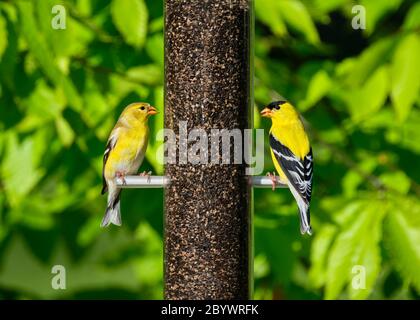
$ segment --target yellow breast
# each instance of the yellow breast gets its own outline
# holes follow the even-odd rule
[[[300,120],[291,122],[279,123],[273,122],[270,132],[280,141],[280,143],[287,147],[297,156],[302,160],[308,153],[310,149],[310,145],[308,137]]]
[[[129,169],[138,158],[140,152],[144,152],[145,146],[147,145],[148,137],[148,129],[143,127],[143,130],[135,129],[125,130],[121,130],[119,135],[115,147],[111,151],[109,157],[105,166],[105,175],[108,177],[114,177],[116,171],[124,171]]]

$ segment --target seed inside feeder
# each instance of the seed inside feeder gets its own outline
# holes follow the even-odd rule
[[[165,174],[172,181],[165,191],[165,299],[249,299],[250,203],[251,191],[245,175],[246,163],[234,164],[233,153],[230,164],[203,164],[199,165],[185,164],[167,164]],[[187,120],[188,129],[201,128],[209,134],[211,129],[250,129],[251,94],[250,89],[250,25],[252,2],[247,0],[165,0],[165,127],[174,130],[179,139],[178,123]]]

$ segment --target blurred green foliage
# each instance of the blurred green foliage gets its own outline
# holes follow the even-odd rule
[[[259,107],[281,95],[296,105],[307,121],[314,149],[315,169],[312,214],[314,236],[302,238],[298,231],[297,208],[291,195],[286,190],[255,189],[255,298],[260,299],[402,299],[418,298],[420,290],[420,188],[419,184],[420,122],[420,2],[407,0],[378,1],[374,0],[255,0],[256,31],[255,44],[255,101]],[[123,107],[133,101],[148,101],[163,109],[163,4],[154,0],[84,0],[60,1],[67,9],[66,30],[51,29],[53,0],[0,1],[0,298],[107,298],[158,299],[162,297],[162,190],[124,190],[122,198],[123,228],[99,229],[106,199],[100,196],[102,155],[107,136]],[[51,267],[57,264],[65,265],[67,272],[67,290],[51,289]],[[352,30],[352,6],[361,3],[366,9],[366,30]],[[152,140],[143,167],[158,174],[164,172],[154,157],[158,144]],[[366,269],[366,289],[355,290],[352,286],[357,264]],[[260,119],[256,108],[254,124],[269,129],[269,123]],[[151,125],[155,133],[163,125],[161,113]],[[274,170],[266,147],[266,170]]]

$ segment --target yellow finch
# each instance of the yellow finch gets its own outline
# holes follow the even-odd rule
[[[103,184],[102,195],[108,191],[108,197],[106,213],[100,226],[105,227],[111,224],[121,226],[120,203],[120,198],[121,188],[118,188],[115,179],[120,177],[125,184],[124,176],[137,173],[138,170],[144,158],[148,142],[149,131],[148,124],[148,120],[149,116],[158,113],[156,109],[147,103],[132,103],[125,108],[119,118],[109,137],[103,159]]]
[[[296,201],[299,208],[300,218],[300,230],[302,234],[306,233],[311,234],[310,217],[310,206],[312,186],[313,168],[312,148],[299,115],[293,106],[286,101],[277,101],[271,103],[261,111],[261,116],[271,118],[272,124],[269,135],[269,139],[271,150],[271,154],[274,165],[279,175],[280,182],[287,184]],[[274,175],[269,174],[273,182],[273,190],[275,187],[276,180]]]

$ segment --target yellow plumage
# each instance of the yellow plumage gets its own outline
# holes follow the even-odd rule
[[[281,143],[287,147],[297,156],[302,160],[307,155],[310,149],[310,143],[299,115],[290,103],[287,102],[282,104],[280,109],[273,113],[272,122],[272,126],[270,131]]]
[[[144,155],[148,144],[149,130],[147,124],[139,123],[134,129],[130,129],[123,127],[118,127],[118,142],[110,153],[109,157],[104,169],[105,178],[110,179],[115,176],[116,172],[123,169],[124,166],[128,166],[134,164],[135,160],[139,154]]]
[[[276,158],[272,149],[270,149],[270,151],[273,163],[276,170],[279,176],[280,182],[283,184],[287,184],[287,178],[280,165]]]
[[[310,149],[309,139],[308,138],[298,114],[290,103],[285,102],[281,107],[280,110],[273,114],[272,121],[272,126],[269,132],[282,144],[287,147],[297,156],[302,160],[308,153]],[[270,149],[274,166],[279,175],[280,179],[283,183],[287,183],[287,178],[275,156],[273,150]]]
[[[262,112],[263,116],[268,117],[272,119],[272,126],[270,130],[270,136],[271,155],[275,168],[279,175],[280,181],[288,185],[298,204],[301,221],[301,233],[311,233],[309,210],[312,190],[312,171],[313,165],[312,152],[309,140],[299,115],[292,105],[285,101],[276,101],[267,106]],[[273,188],[275,182],[273,178]]]
[[[120,208],[120,195],[121,189],[117,187],[115,179],[120,178],[124,180],[124,176],[137,173],[146,152],[149,135],[148,120],[149,116],[157,113],[155,108],[146,103],[133,103],[126,107],[122,113],[110,135],[104,155],[103,168],[103,185],[102,194],[108,191],[108,203],[106,212],[103,220],[101,224],[104,227],[110,224],[121,225]]]

